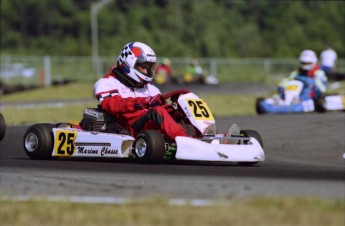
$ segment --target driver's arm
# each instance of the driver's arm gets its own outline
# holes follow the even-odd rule
[[[119,94],[114,96],[110,96],[103,98],[99,99],[99,101],[103,109],[108,112],[114,115],[116,115],[133,112],[139,110],[145,109],[149,106],[148,105],[149,98],[145,97],[140,97],[134,98],[130,97],[126,98],[122,98]]]
[[[317,87],[322,93],[326,91],[327,87],[327,83],[328,81],[327,77],[323,71],[319,70],[315,73],[314,78],[315,84]]]

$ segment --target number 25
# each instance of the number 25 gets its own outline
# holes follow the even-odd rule
[[[192,108],[193,106],[193,110],[195,117],[201,117],[203,116],[207,118],[209,117],[209,114],[207,110],[203,105],[203,102],[201,100],[195,101],[189,100],[188,103]],[[198,112],[201,111],[201,113]]]
[[[64,152],[67,152],[68,155],[72,155],[74,151],[74,146],[73,142],[75,134],[71,133],[65,133],[60,133],[58,137],[58,140],[61,141],[59,147],[58,145],[58,149],[57,153],[61,155],[65,155],[66,153]],[[66,134],[67,134],[67,138],[66,135]],[[65,146],[65,151],[64,149]]]

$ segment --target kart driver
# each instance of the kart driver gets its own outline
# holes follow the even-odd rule
[[[289,76],[288,79],[283,80],[279,85],[278,89],[278,93],[284,100],[284,89],[285,85],[288,80],[299,80],[312,87],[312,92],[308,93],[306,97],[301,97],[304,99],[316,99],[321,96],[321,94],[325,92],[327,88],[327,78],[325,72],[320,69],[317,63],[317,57],[314,51],[310,50],[305,50],[301,52],[299,59],[300,63],[298,70],[293,71]]]
[[[123,47],[117,61],[117,66],[113,67],[105,76],[97,81],[94,86],[94,93],[100,104],[102,109],[116,117],[120,125],[129,130],[130,134],[134,136],[143,130],[154,129],[160,131],[173,141],[178,136],[188,136],[184,128],[173,120],[173,119],[166,109],[162,106],[165,102],[158,88],[151,84],[155,73],[156,65],[156,56],[153,50],[146,44],[139,42],[130,42]]]

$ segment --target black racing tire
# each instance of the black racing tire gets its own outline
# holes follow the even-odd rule
[[[24,136],[23,145],[24,143],[24,149],[27,155],[32,159],[36,159],[40,160],[47,159],[54,159],[52,156],[53,146],[54,144],[52,128],[57,127],[53,124],[43,123],[39,123],[41,124],[35,124],[29,127]]]
[[[147,130],[141,132],[137,135],[132,147],[132,151],[135,156],[136,160],[141,162],[158,163],[162,161],[163,161],[164,157],[165,149],[165,142],[164,138],[162,134],[155,130]]]
[[[4,138],[6,130],[6,125],[5,120],[2,114],[0,112],[0,141]]]
[[[257,98],[256,101],[255,106],[257,114],[263,114],[265,113],[262,108],[260,104],[261,102],[265,100],[265,98],[261,97]]]
[[[263,143],[262,139],[260,135],[257,131],[253,130],[242,130],[241,129],[240,134],[246,137],[252,137],[256,139],[259,143],[262,148],[263,148]],[[254,165],[258,163],[259,162],[238,162],[239,165],[247,166],[252,165]]]
[[[326,106],[325,97],[326,96],[322,95],[321,96],[317,98],[314,102],[315,107],[315,111],[321,113],[325,113],[327,111]]]
[[[257,131],[253,130],[241,130],[240,132],[243,136],[248,137],[253,137],[258,141],[262,148],[263,148],[263,142],[261,136]]]

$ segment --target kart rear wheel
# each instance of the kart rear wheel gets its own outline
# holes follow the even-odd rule
[[[6,126],[4,118],[2,114],[0,112],[0,141],[4,138],[6,129]]]
[[[326,107],[325,96],[321,95],[321,96],[317,98],[314,102],[315,107],[315,111],[320,112],[318,113],[323,113],[327,111]]]
[[[255,105],[257,114],[263,114],[265,113],[261,106],[261,102],[265,100],[263,97],[260,97],[256,99],[256,103]]]
[[[164,156],[165,148],[165,143],[163,135],[157,131],[153,130],[148,130],[142,132],[138,134],[133,145],[132,150],[132,151],[135,156],[136,160],[146,162],[157,163],[162,161]]]
[[[54,144],[53,140],[53,136],[52,129],[56,126],[53,124],[44,123],[40,124],[36,124],[29,127],[24,136],[23,145],[24,143],[24,149],[27,155],[32,159],[53,159],[52,155],[53,145]]]
[[[240,131],[241,135],[242,135],[246,137],[252,137],[256,139],[259,143],[262,148],[263,148],[263,143],[262,139],[260,135],[257,131],[253,130],[242,130]],[[259,162],[238,162],[238,164],[246,166],[250,165],[254,165],[258,163]]]

